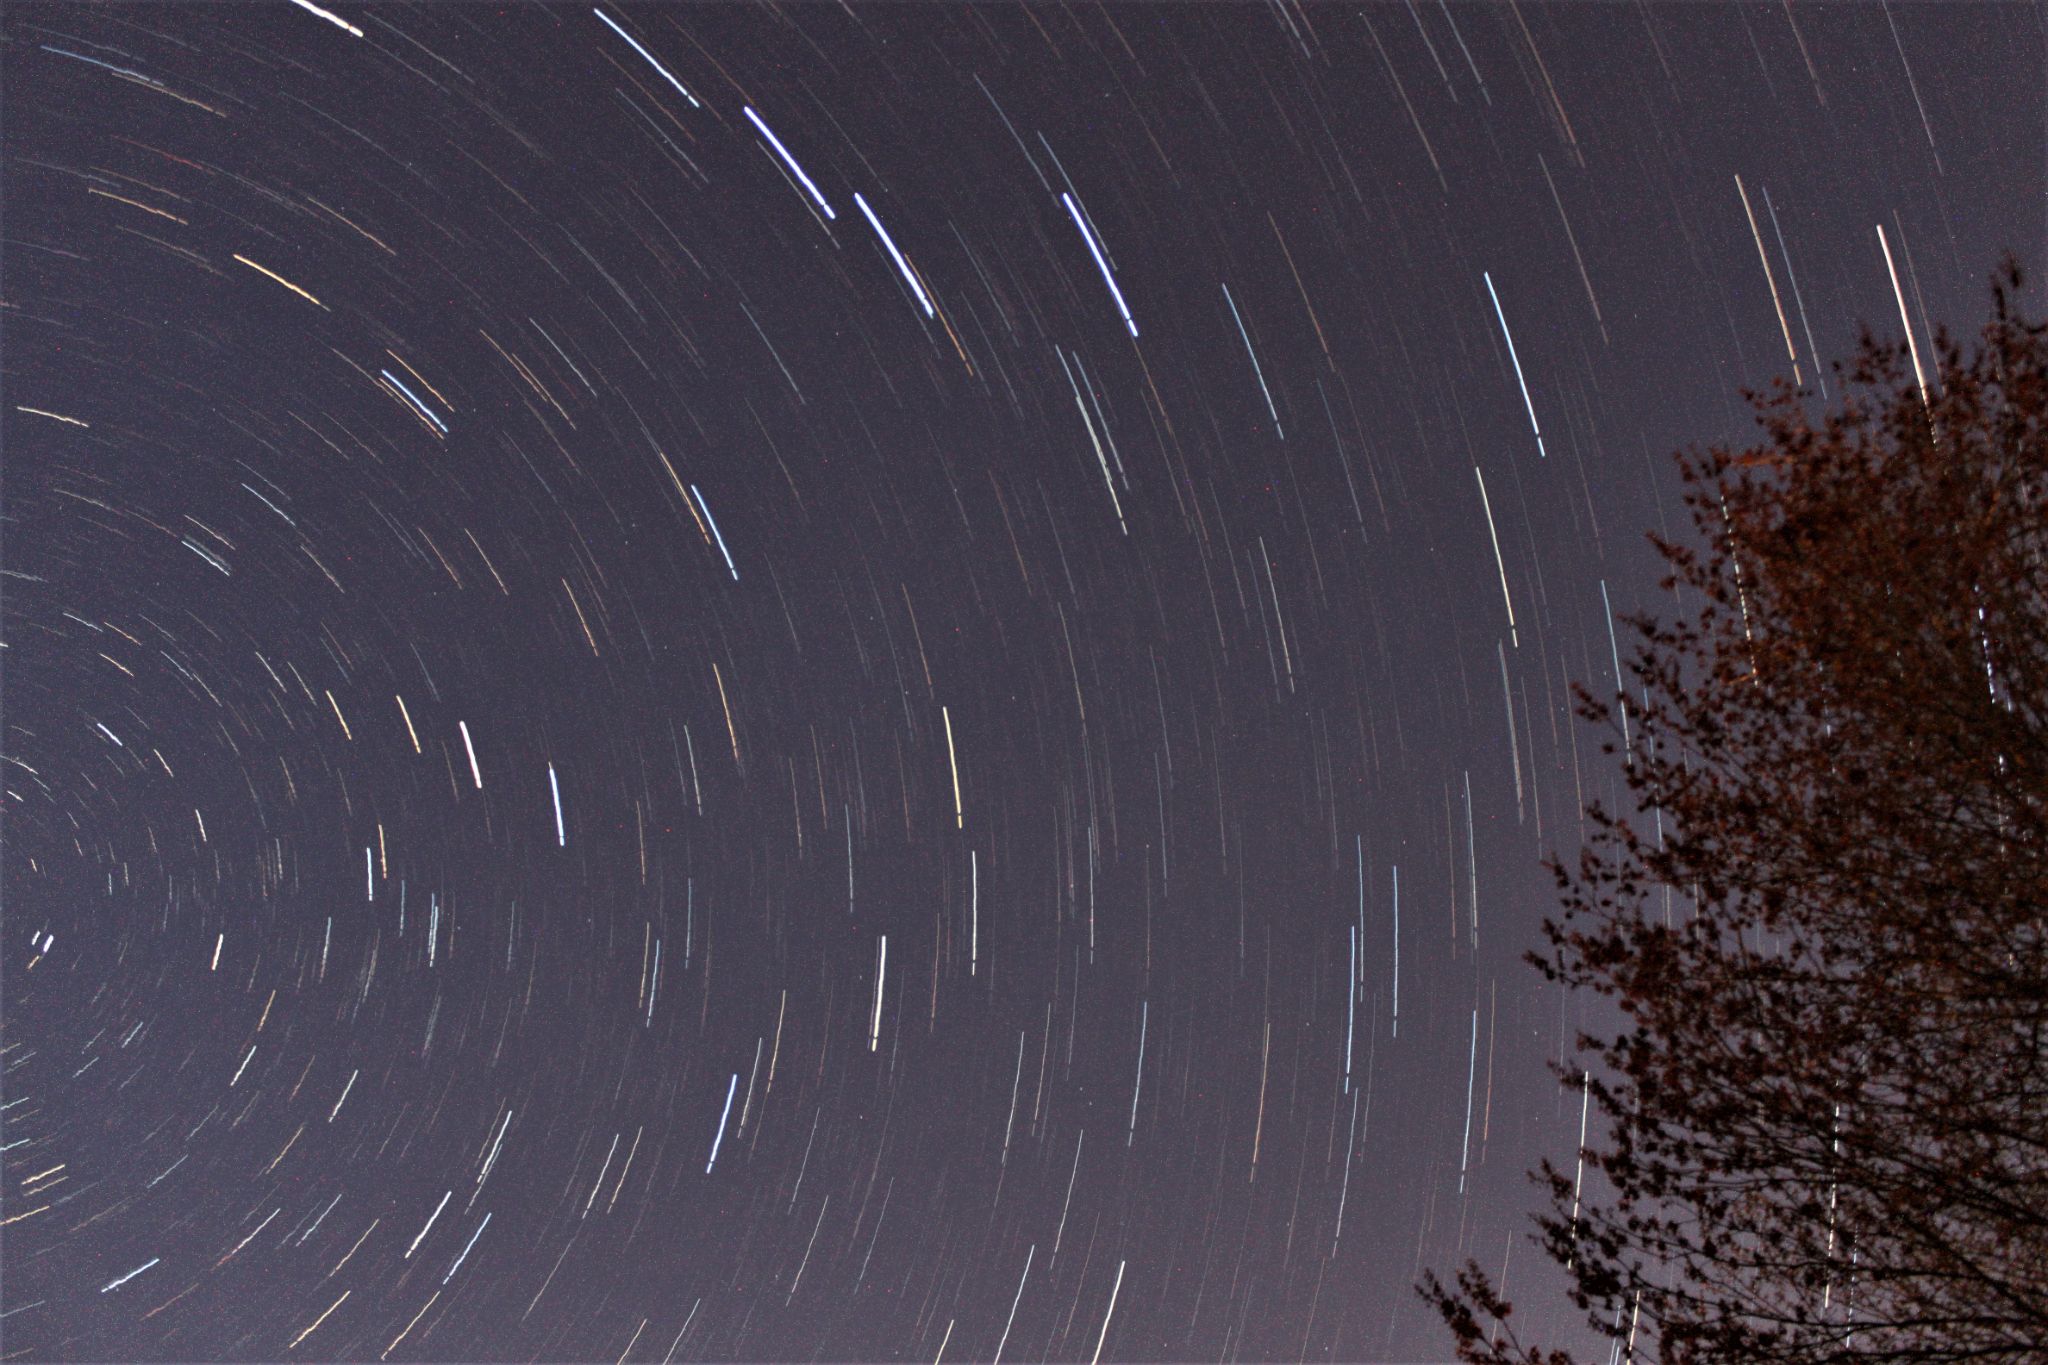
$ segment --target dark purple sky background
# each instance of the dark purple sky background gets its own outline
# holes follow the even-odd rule
[[[1577,851],[1581,800],[1617,794],[1617,765],[1569,714],[1568,687],[1614,688],[1608,614],[1668,609],[1643,533],[1682,524],[1670,451],[1750,433],[1739,390],[1847,354],[1860,327],[1975,330],[1999,253],[2042,261],[2044,12],[2026,5],[607,6],[337,4],[333,22],[297,6],[7,6],[4,35],[5,873],[0,1354],[21,1359],[932,1360],[1421,1359],[1447,1346],[1410,1287],[1421,1267],[1501,1262],[1531,1324],[1605,1359],[1521,1241],[1537,1159],[1571,1162],[1579,1113],[1548,1072],[1587,1017],[1519,963],[1553,897],[1541,857]]]

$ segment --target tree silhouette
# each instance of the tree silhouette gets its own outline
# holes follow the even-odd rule
[[[1580,690],[1581,715],[1611,727],[1636,813],[1589,810],[1593,834],[1575,869],[1554,863],[1563,905],[1533,962],[1549,979],[1610,998],[1620,1009],[1613,1033],[1579,1038],[1588,1071],[1561,1074],[1600,1116],[1577,1171],[1546,1164],[1533,1177],[1551,1196],[1538,1239],[1594,1328],[1637,1361],[2048,1360],[2048,560],[2048,329],[2018,315],[2019,271],[2010,261],[1995,278],[1993,318],[1968,354],[1943,333],[1924,389],[1903,348],[1865,336],[1838,408],[1816,423],[1788,385],[1755,400],[1763,444],[1680,457],[1694,541],[1653,540],[1690,607],[1674,624],[1638,617],[1633,696],[1604,702]],[[1467,1362],[1564,1362],[1570,1357],[1517,1341],[1499,1290],[1469,1262],[1452,1287],[1429,1274],[1419,1289],[1441,1312]]]

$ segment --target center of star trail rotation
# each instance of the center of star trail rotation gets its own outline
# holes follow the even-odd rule
[[[1794,373],[1820,393],[1863,324],[1928,347],[1936,323],[1974,315],[1996,253],[2039,248],[2044,116],[2038,8],[1372,5],[314,5],[6,6],[4,76],[4,921],[0,921],[0,1348],[9,1358],[124,1360],[1345,1360],[1442,1358],[1443,1328],[1411,1289],[1420,1270],[1476,1256],[1532,1289],[1552,1273],[1518,1249],[1536,1160],[1571,1161],[1582,1099],[1553,1080],[1585,1011],[1520,965],[1554,899],[1545,855],[1576,856],[1586,800],[1619,798],[1621,762],[1571,715],[1571,685],[1611,695],[1625,664],[1614,621],[1669,602],[1643,534],[1677,526],[1670,451],[1748,430],[1739,390]]]

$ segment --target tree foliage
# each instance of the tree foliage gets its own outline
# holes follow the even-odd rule
[[[1817,420],[1787,385],[1754,400],[1764,439],[1753,449],[1694,452],[1679,458],[1695,537],[1655,543],[1687,608],[1672,622],[1638,617],[1632,696],[1603,702],[1581,691],[1581,714],[1612,727],[1634,811],[1589,810],[1592,835],[1575,868],[1555,864],[1563,907],[1531,961],[1552,980],[1611,999],[1620,1021],[1609,1035],[1580,1037],[1591,1101],[1601,1120],[1587,1149],[1584,1201],[1574,1171],[1547,1164],[1534,1177],[1551,1198],[1538,1238],[1591,1323],[1640,1361],[2048,1360],[2048,556],[2048,330],[2018,315],[2019,269],[2009,263],[1995,281],[1993,318],[1971,349],[1940,335],[1924,393],[1904,348],[1865,337],[1838,406]],[[1507,1302],[1474,1264],[1450,1287],[1431,1275],[1422,1284],[1470,1361],[1564,1362],[1516,1340]]]

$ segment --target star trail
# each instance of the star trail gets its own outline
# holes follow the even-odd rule
[[[1572,1166],[1587,1112],[1572,1053],[1585,1010],[1523,964],[1593,799],[1619,804],[1631,736],[1588,731],[1570,689],[1617,690],[1631,613],[1673,608],[1644,537],[1682,525],[1669,452],[1750,432],[1741,390],[1796,376],[1819,396],[1864,326],[1927,351],[1942,323],[1975,317],[1997,254],[2039,255],[2048,151],[2044,10],[2030,5],[1444,5],[293,4],[6,6],[4,97],[4,921],[0,921],[0,1356],[84,1360],[1411,1360],[1450,1352],[1414,1280],[1474,1255],[1530,1300],[1530,1326],[1592,1344],[1524,1239],[1535,1162]]]

